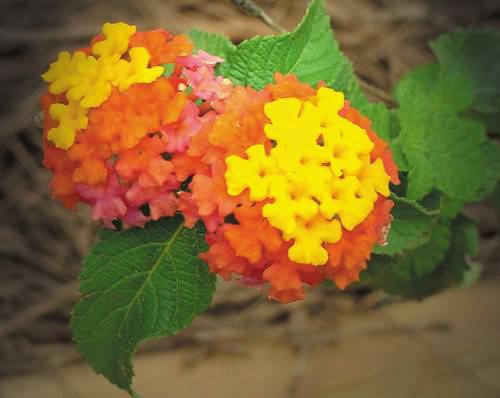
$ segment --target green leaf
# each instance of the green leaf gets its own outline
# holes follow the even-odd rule
[[[235,47],[231,40],[225,36],[204,31],[196,29],[193,29],[188,32],[189,37],[193,43],[195,48],[195,51],[199,50],[203,50],[210,54],[219,56],[223,58],[229,53],[235,49]]]
[[[98,235],[100,240],[105,240],[111,237],[115,234],[117,233],[117,231],[112,229],[106,228],[104,227],[99,230],[99,234]]]
[[[402,129],[400,143],[403,152],[408,161],[409,177],[408,195],[415,200],[425,195],[433,188],[439,189],[451,199],[462,203],[481,200],[493,190],[500,176],[500,150],[496,144],[484,139],[485,131],[483,123],[487,123],[490,130],[495,130],[494,122],[500,110],[500,71],[496,66],[500,61],[500,34],[486,30],[473,30],[469,29],[443,35],[431,45],[438,58],[439,63],[421,67],[407,75],[396,88],[395,95],[401,106],[399,116]]]
[[[474,221],[464,215],[460,215],[453,221],[452,228],[452,236],[449,250],[440,268],[443,285],[449,286],[460,285],[464,283],[469,284],[473,282],[480,274],[478,263],[471,267],[473,263],[469,260],[469,256],[473,256],[477,254],[478,246],[478,239],[477,228]]]
[[[441,209],[441,217],[446,219],[451,220],[455,219],[463,209],[465,204],[463,200],[457,200],[451,199],[446,196],[442,196],[441,201],[442,204]]]
[[[497,212],[497,216],[500,221],[500,181],[499,181],[492,192],[488,197],[487,199],[495,208]]]
[[[372,121],[372,128],[380,138],[388,142],[399,135],[399,126],[397,122],[397,118],[394,112],[389,110],[386,106],[380,103],[370,103],[361,107],[360,111]]]
[[[162,76],[166,77],[170,77],[174,71],[176,66],[174,63],[171,63],[167,64],[163,64],[162,66],[164,67],[164,71],[162,75]]]
[[[439,210],[429,211],[417,203],[408,199],[392,196],[395,202],[395,206],[391,213],[394,219],[391,224],[390,231],[387,238],[387,244],[384,246],[376,246],[373,253],[379,254],[392,255],[401,254],[404,252],[415,249],[430,240],[431,236],[431,231],[439,215]]]
[[[443,222],[439,222],[432,228],[430,237],[427,243],[418,247],[413,251],[401,257],[395,264],[395,271],[405,279],[417,278],[432,272],[443,259],[450,244],[451,231],[448,224]]]
[[[473,92],[468,80],[456,75],[441,77],[439,65],[435,64],[430,64],[418,68],[408,74],[400,81],[395,90],[395,96],[402,108],[417,107],[419,111],[431,112],[440,111],[452,114],[456,114],[469,108],[473,99]]]
[[[491,193],[495,188],[500,178],[500,147],[497,143],[490,140],[488,140],[482,144],[481,149],[486,167],[485,173],[482,179],[482,183],[475,192],[474,200],[478,201],[483,199]]]
[[[362,281],[369,283],[373,286],[383,289],[390,293],[413,299],[420,299],[438,292],[447,287],[461,285],[472,282],[478,276],[479,272],[476,265],[468,260],[467,256],[472,254],[471,250],[474,245],[471,240],[471,235],[475,226],[465,216],[460,216],[451,223],[451,228],[448,232],[448,243],[447,248],[443,254],[444,238],[443,231],[439,232],[439,242],[429,242],[429,246],[423,251],[419,248],[401,259],[396,259],[386,256],[374,255],[367,268],[361,275]],[[413,265],[433,263],[432,272],[413,272],[409,274],[401,271],[408,263],[409,260]],[[430,252],[431,245],[439,251],[439,256]],[[437,257],[442,259],[436,264]],[[447,224],[440,224],[442,228]]]
[[[460,284],[461,287],[467,287],[477,282],[480,278],[482,274],[483,270],[483,269],[482,265],[476,262],[470,261],[468,261],[467,264],[468,268],[463,270],[463,274],[462,281]]]
[[[400,104],[399,117],[401,125],[401,135],[398,140],[404,155],[408,162],[408,196],[413,199],[420,199],[434,188],[438,189],[452,199],[464,202],[480,200],[492,190],[500,175],[500,153],[497,146],[486,139],[484,125],[477,121],[458,115],[469,109],[473,100],[473,91],[467,80],[459,74],[441,75],[439,65],[432,64],[417,69],[404,77],[394,92]]]
[[[481,122],[486,125],[487,131],[493,135],[500,136],[500,110],[496,113],[483,113],[475,111],[468,111],[466,115],[468,117]]]
[[[401,131],[400,141],[402,150],[408,162],[409,170],[407,196],[412,199],[418,200],[436,188],[453,199],[468,201],[476,199],[477,193],[485,185],[486,173],[490,166],[485,156],[485,130],[482,124],[471,120],[455,116],[439,110],[433,111],[419,105],[402,102],[400,111]]]
[[[460,83],[454,78],[440,81],[438,65],[427,65],[412,72],[403,79],[396,89],[396,97],[400,103],[399,118],[401,125],[401,134],[399,139],[403,153],[408,161],[408,197],[415,200],[422,198],[434,188],[438,189],[453,199],[472,200],[477,197],[477,193],[483,185],[488,164],[484,157],[485,130],[482,124],[468,119],[458,117],[457,113],[468,108],[472,97],[470,89]]]
[[[465,250],[465,253],[470,256],[477,256],[479,253],[479,235],[477,226],[475,220],[469,218],[464,215],[462,215],[458,218],[458,222],[463,223],[460,225],[460,229],[463,239],[463,243],[462,245]],[[457,228],[457,221],[455,221],[455,228]]]
[[[97,244],[85,261],[81,276],[81,298],[75,308],[71,323],[74,338],[80,351],[96,372],[104,375],[113,383],[132,394],[131,384],[133,374],[131,358],[140,343],[147,339],[171,335],[190,324],[195,316],[205,310],[210,303],[215,286],[215,277],[209,273],[207,267],[197,256],[205,247],[203,230],[199,229],[186,229],[181,215],[148,224],[144,229],[136,228],[107,235],[107,239]]]
[[[441,35],[437,40],[431,43],[431,47],[439,60],[442,76],[460,77],[469,81],[473,91],[473,109],[485,113],[492,113],[500,111],[500,67],[500,33],[494,30],[482,29],[465,29]]]
[[[445,205],[445,198],[439,191],[433,190],[432,192],[420,200],[418,204],[426,210],[430,214],[439,214],[442,218],[443,214],[443,208]],[[457,215],[448,218],[453,219]]]
[[[407,171],[408,168],[407,161],[402,151],[399,139],[399,136],[401,128],[396,111],[390,110],[382,103],[367,103],[361,106],[359,110],[372,121],[372,128],[380,138],[389,143],[392,153],[393,158],[398,167],[399,171]]]
[[[408,161],[402,150],[399,137],[389,142],[391,148],[392,154],[394,161],[398,167],[399,172],[407,172],[409,168]]]
[[[369,264],[367,274],[375,286],[383,288],[392,293],[402,294],[410,283],[408,282],[422,278],[426,275],[431,274],[445,257],[450,244],[451,233],[449,223],[440,220],[432,229],[428,241],[424,244],[411,251],[399,256],[393,258],[385,256],[375,255],[373,259]]]
[[[319,81],[324,81],[330,84],[336,89],[343,91],[354,106],[358,107],[368,102],[362,93],[355,76],[350,62],[341,52],[333,34],[323,0],[313,0],[307,11],[305,18],[293,32],[277,36],[257,37],[244,41],[233,51],[228,54],[225,62],[220,69],[221,74],[230,79],[237,85],[249,85],[257,89],[261,89],[266,85],[274,81],[274,74],[278,72],[295,74],[299,80],[315,86]]]

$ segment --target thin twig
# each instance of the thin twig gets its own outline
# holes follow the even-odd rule
[[[363,79],[358,77],[359,83],[360,81],[360,86],[367,92],[372,95],[387,103],[388,105],[392,105],[392,106],[396,105],[395,101],[389,93],[382,89],[376,86],[375,86]]]
[[[261,8],[255,4],[252,0],[227,0],[231,3],[236,6],[240,9],[246,14],[261,19],[263,22],[274,30],[280,33],[284,33],[287,31],[272,18]]]

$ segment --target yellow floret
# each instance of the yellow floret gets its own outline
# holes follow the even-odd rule
[[[275,171],[276,167],[274,159],[267,157],[264,146],[262,145],[253,145],[246,150],[248,161],[237,156],[230,156],[226,158],[227,171],[225,176],[229,195],[237,196],[247,188],[249,189],[251,200],[258,201],[265,199],[268,195],[268,191],[271,180],[271,176]]]
[[[269,139],[274,140],[283,147],[290,148],[305,148],[317,145],[316,141],[320,133],[320,121],[318,109],[312,103],[302,103],[298,98],[284,98],[266,104],[264,109],[266,116],[270,119],[272,123],[265,126],[265,131],[266,135]]]
[[[104,58],[95,59],[92,55],[79,60],[75,72],[71,75],[69,79],[71,86],[67,93],[68,100],[79,101],[82,107],[87,108],[97,107],[107,100],[111,94],[111,82],[114,76],[114,64],[110,59]]]
[[[77,131],[87,128],[88,122],[87,109],[81,107],[78,102],[70,101],[67,105],[58,103],[52,104],[49,109],[49,112],[52,119],[59,122],[59,126],[49,130],[47,138],[50,141],[58,148],[67,150],[74,142]]]
[[[120,91],[127,90],[132,84],[139,83],[150,83],[154,81],[163,74],[164,68],[160,66],[156,66],[149,69],[148,65],[150,60],[150,55],[146,48],[140,47],[134,47],[129,51],[130,61],[121,60],[116,64],[114,74],[113,84],[118,87]]]
[[[43,80],[49,83],[48,91],[52,94],[58,95],[70,89],[72,86],[70,79],[72,75],[75,71],[79,62],[87,56],[82,52],[76,52],[73,56],[68,52],[60,52],[57,61],[50,64],[49,68],[42,76]]]
[[[354,176],[349,176],[344,178],[334,180],[331,187],[331,196],[338,209],[333,216],[338,216],[340,219],[344,228],[348,230],[351,230],[363,221],[373,209],[374,202],[367,199],[358,197],[357,193],[361,186],[361,184],[358,178]]]
[[[127,51],[130,37],[136,32],[136,27],[133,25],[129,25],[121,22],[119,23],[104,23],[102,31],[105,39],[94,44],[92,48],[92,53],[97,56],[104,57],[111,57],[115,59],[115,62]]]
[[[386,197],[390,195],[389,186],[390,178],[385,171],[382,160],[380,158],[371,163],[368,161],[365,162],[359,174],[359,178],[361,183],[358,192],[359,196],[375,202],[378,193]]]
[[[290,235],[284,234],[286,240],[294,239],[294,244],[289,250],[288,255],[291,260],[299,263],[308,264],[316,266],[324,265],[328,259],[328,253],[323,246],[325,242],[330,243],[334,243],[341,239],[341,226],[338,220],[328,221],[321,217],[318,217],[313,220],[306,223],[299,222],[295,233]]]

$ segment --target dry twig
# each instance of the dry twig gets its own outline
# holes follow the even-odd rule
[[[227,0],[236,6],[248,15],[259,18],[267,25],[277,32],[282,33],[287,32],[284,28],[272,18],[260,7],[255,4],[252,0]]]

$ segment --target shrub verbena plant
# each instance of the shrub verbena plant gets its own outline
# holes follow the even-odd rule
[[[486,134],[500,114],[500,34],[486,30],[463,30],[443,35],[430,44],[437,62],[417,68],[404,77],[395,89],[396,109],[369,102],[361,90],[351,64],[338,48],[322,0],[313,0],[302,23],[292,33],[249,39],[235,47],[226,37],[197,30],[178,36],[161,29],[142,33],[126,23],[107,23],[87,47],[71,53],[63,51],[42,76],[49,86],[42,98],[44,164],[52,173],[51,189],[54,197],[72,210],[81,202],[92,207],[92,217],[104,225],[100,241],[85,260],[81,276],[81,297],[70,320],[74,339],[82,355],[96,371],[133,396],[131,357],[143,340],[175,334],[209,306],[215,289],[215,273],[227,280],[237,278],[243,285],[264,286],[267,297],[285,303],[304,299],[307,288],[328,280],[342,290],[357,282],[405,297],[419,299],[450,286],[468,283],[478,275],[478,265],[469,260],[477,251],[476,224],[461,212],[465,204],[482,200],[495,189],[500,171],[500,149]]]

